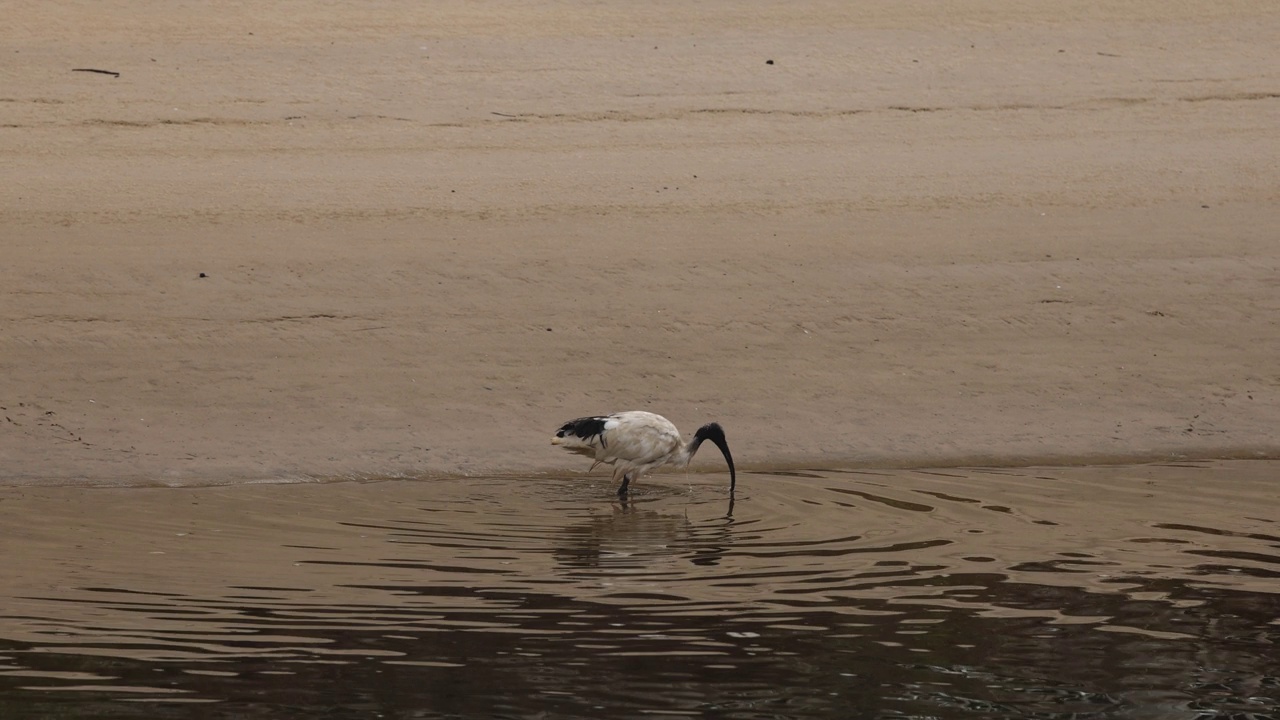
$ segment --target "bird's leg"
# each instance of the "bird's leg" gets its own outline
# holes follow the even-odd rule
[[[624,498],[628,491],[630,479],[630,474],[623,474],[622,478],[622,482],[617,492],[618,498]]]

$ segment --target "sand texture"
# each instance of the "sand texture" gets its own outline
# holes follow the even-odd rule
[[[1211,2],[697,3],[439,2],[315,3],[15,2],[6,5],[0,94],[0,482],[190,484],[266,479],[579,471],[588,464],[547,445],[561,420],[604,411],[647,408],[690,430],[710,418],[723,422],[741,466],[1003,464],[1280,455],[1280,6],[1270,0]]]

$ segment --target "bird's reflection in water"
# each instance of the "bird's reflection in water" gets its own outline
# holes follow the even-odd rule
[[[667,512],[645,508],[646,501],[628,501],[612,504],[610,513],[598,515],[566,528],[563,533],[564,541],[555,551],[555,558],[562,567],[573,569],[606,569],[624,572],[632,570],[654,573],[677,569],[673,565],[686,561],[698,565],[717,565],[730,548],[733,534],[732,498],[725,516],[694,522],[687,513]]]
[[[724,519],[732,521],[736,498],[736,489],[730,488]],[[619,496],[616,507],[620,507],[623,511],[627,511],[633,507],[633,500],[629,494]]]

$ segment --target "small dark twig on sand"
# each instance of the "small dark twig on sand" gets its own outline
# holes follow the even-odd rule
[[[121,73],[114,71],[90,68],[73,68],[72,72],[87,72],[111,75],[115,77],[119,77]]]

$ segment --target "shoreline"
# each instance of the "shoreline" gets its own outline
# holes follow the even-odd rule
[[[738,475],[801,475],[820,472],[862,474],[907,471],[992,471],[1043,468],[1047,470],[1073,468],[1126,468],[1233,463],[1265,463],[1280,460],[1280,450],[1255,448],[1217,451],[1152,453],[1125,455],[1014,457],[969,456],[965,457],[842,462],[833,458],[830,462],[793,461],[768,464],[738,465]],[[190,477],[164,482],[152,477],[117,478],[49,477],[0,476],[0,489],[74,488],[112,490],[169,488],[189,490],[256,485],[330,485],[354,483],[452,481],[458,479],[532,481],[543,479],[571,479],[610,484],[609,468],[588,472],[552,465],[527,471],[358,473],[339,476],[323,476],[300,473],[280,476],[208,477]],[[646,481],[670,482],[664,476],[706,476],[728,474],[713,463],[697,464],[687,469],[663,468],[645,476]]]

